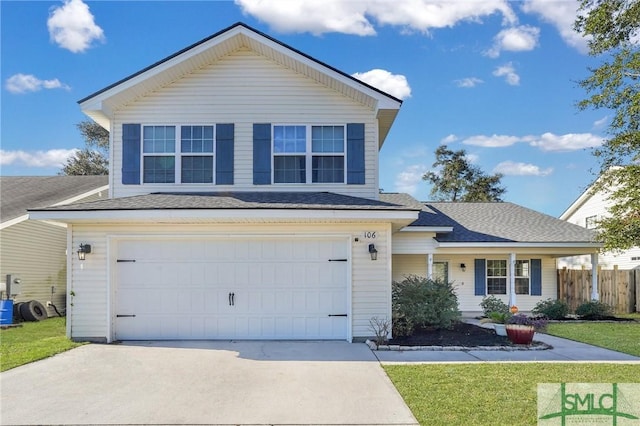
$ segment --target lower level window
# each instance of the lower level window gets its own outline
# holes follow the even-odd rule
[[[447,283],[449,282],[448,275],[448,262],[433,262],[433,279],[440,282]]]
[[[530,280],[530,265],[529,260],[517,260],[515,266],[515,286],[516,294],[529,294]]]
[[[487,293],[501,295],[507,294],[507,260],[487,260]]]

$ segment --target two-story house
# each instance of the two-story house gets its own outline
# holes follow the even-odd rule
[[[110,132],[110,199],[93,203],[33,210],[30,217],[69,224],[69,288],[68,333],[72,338],[102,341],[150,339],[358,339],[373,335],[368,323],[372,317],[391,318],[391,281],[413,273],[457,281],[464,310],[476,310],[484,294],[497,294],[514,304],[516,293],[526,307],[545,297],[555,297],[555,256],[588,253],[595,249],[587,230],[508,203],[497,206],[449,206],[444,203],[426,206],[403,194],[378,194],[378,154],[400,108],[402,101],[241,23],[232,26],[79,101],[82,111]],[[526,223],[545,228],[539,234]],[[515,222],[502,220],[501,216],[515,217]],[[468,221],[469,212],[475,212],[475,219]]]

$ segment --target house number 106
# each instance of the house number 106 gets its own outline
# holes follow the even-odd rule
[[[376,237],[376,232],[374,231],[365,231],[364,234],[364,238],[369,239],[375,239]]]

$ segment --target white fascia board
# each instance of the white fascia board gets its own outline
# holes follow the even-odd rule
[[[400,232],[427,232],[444,233],[453,232],[453,227],[443,227],[413,226],[409,226],[400,230]]]
[[[53,206],[57,206],[71,204],[75,202],[103,191],[108,191],[109,185],[105,185],[89,191],[88,191],[84,193],[68,199],[64,200],[52,205]]]
[[[440,243],[440,248],[597,248],[601,248],[603,244],[594,242],[540,242],[518,243],[480,243],[466,242],[448,243]]]
[[[5,221],[7,222],[2,222],[0,225],[0,230],[4,229],[8,227],[12,226],[27,220],[28,220],[30,215],[26,214],[16,218]]]
[[[230,218],[235,219],[254,219],[258,221],[266,219],[277,220],[307,220],[311,219],[326,220],[354,220],[415,221],[418,215],[418,211],[375,211],[341,210],[308,210],[244,209],[236,210],[232,209],[220,210],[196,209],[198,210],[135,210],[81,211],[33,211],[29,213],[29,218],[35,220],[49,220],[70,223],[82,221],[86,222],[97,221],[121,220],[136,221],[154,221],[162,219],[182,219],[217,220]]]

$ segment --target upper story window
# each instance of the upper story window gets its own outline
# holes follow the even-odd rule
[[[342,183],[346,182],[345,173],[345,126],[315,126],[293,125],[273,125],[273,183]]]
[[[143,183],[213,183],[214,126],[198,125],[200,126],[143,126]],[[176,145],[176,135],[180,132],[180,143]],[[176,146],[180,148],[177,153]]]
[[[597,227],[597,215],[593,215],[585,218],[585,227],[588,229],[596,229]]]

